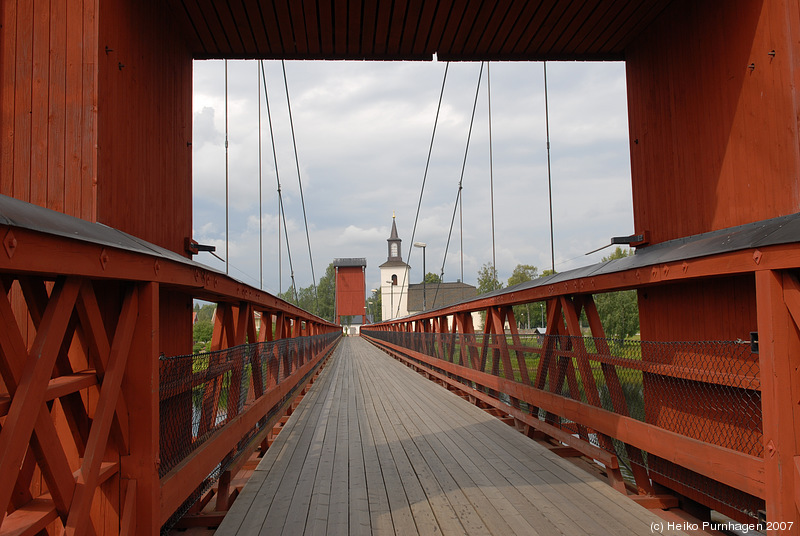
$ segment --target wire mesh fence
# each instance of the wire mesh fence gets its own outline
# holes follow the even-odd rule
[[[218,431],[223,428],[258,398],[280,384],[340,336],[339,331],[328,334],[282,339],[274,341],[242,345],[218,351],[187,355],[160,358],[160,458],[159,473],[162,477],[188,457]],[[250,431],[238,441],[236,449],[225,456],[164,527],[172,526],[222,474],[236,457],[266,425],[297,393],[293,389],[275,403]],[[304,383],[305,377],[297,383]],[[313,374],[313,369],[305,375]]]
[[[531,386],[537,389],[645,422],[688,437],[758,457],[763,457],[761,402],[758,356],[752,353],[749,344],[738,341],[656,342],[569,336],[420,333],[363,330],[367,335],[435,358]],[[616,454],[629,478],[638,463],[650,478],[728,514],[754,519],[763,505],[762,500],[688,470],[651,454],[634,449],[618,440],[603,437],[592,430],[590,422],[576,422],[455,376],[470,387],[478,389],[522,410],[583,440]]]

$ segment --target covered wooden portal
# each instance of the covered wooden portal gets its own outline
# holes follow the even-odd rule
[[[363,318],[363,324],[367,324],[366,315],[366,281],[365,277],[366,263],[366,258],[336,258],[333,263],[336,271],[335,290],[335,319],[337,324],[341,324],[341,317],[346,316],[358,316]]]
[[[739,0],[732,2],[677,0],[451,1],[338,2],[277,0],[52,0],[4,0],[0,11],[0,194],[112,227],[186,257],[191,231],[192,61],[204,58],[257,58],[429,60],[435,52],[440,60],[622,60],[626,61],[635,232],[646,245],[795,213],[800,205],[800,94],[800,8],[796,0]],[[794,269],[760,269],[761,255],[753,255],[754,273],[731,276],[724,255],[708,261],[703,282],[672,282],[666,270],[655,268],[639,291],[642,340],[749,339],[750,332],[759,332],[760,352],[747,357],[760,365],[762,384],[763,438],[767,518],[800,524],[796,501],[800,497],[799,394],[797,323],[800,313]],[[166,283],[155,293],[147,289],[145,305],[155,323],[152,338],[134,344],[142,361],[191,352],[191,294]],[[166,503],[147,458],[155,447],[150,442],[135,463],[107,481],[107,497],[114,507],[91,510],[108,527],[124,509],[117,479],[139,481],[131,503],[142,533],[154,532]],[[143,408],[130,403],[117,409],[130,415],[131,450],[139,449],[137,430],[158,434],[153,405]],[[30,345],[40,317],[11,293],[23,340]],[[719,506],[703,485],[682,488],[677,477],[663,482],[709,506]],[[107,316],[120,309],[121,297],[98,292],[99,309]],[[59,435],[85,434],[84,423],[59,420]],[[5,423],[0,448],[21,448],[13,427]],[[70,489],[61,494],[58,514],[66,520],[72,495]],[[11,259],[17,240],[4,232],[5,255]],[[17,484],[36,497],[31,471]],[[65,452],[70,470],[80,464],[79,452]],[[18,257],[10,271],[35,270]],[[656,407],[649,418],[659,423],[669,411]],[[93,269],[105,270],[109,258],[100,254]],[[787,246],[789,256],[800,266],[799,248]],[[33,451],[29,466],[48,464]],[[136,385],[153,386],[158,372]],[[83,262],[75,255],[63,257],[66,264]],[[691,401],[673,412],[692,412]],[[662,386],[653,382],[647,392],[656,394]],[[14,395],[5,375],[3,389]],[[157,262],[151,277],[161,277]],[[116,271],[119,281],[131,276]]]

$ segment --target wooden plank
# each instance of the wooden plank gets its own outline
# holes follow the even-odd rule
[[[336,532],[389,534],[440,533],[477,534],[607,534],[609,530],[630,535],[645,533],[658,518],[607,486],[479,409],[419,376],[356,337],[343,340],[320,381],[316,382],[266,456],[219,529],[218,534],[256,534],[267,528],[281,534]]]
[[[369,515],[372,532],[379,535],[394,534],[394,528],[392,522],[392,515],[382,473],[376,445],[378,439],[373,433],[374,422],[370,418],[367,407],[373,406],[369,398],[370,406],[367,405],[366,388],[364,384],[365,379],[364,374],[360,374],[354,387],[356,391],[356,405],[358,409],[359,431],[362,447],[364,468],[366,480]]]
[[[87,517],[98,483],[98,478],[104,454],[108,447],[108,439],[113,417],[117,406],[116,402],[121,393],[120,389],[123,379],[138,314],[138,290],[134,287],[129,290],[125,298],[110,352],[98,402],[98,409],[94,417],[78,479],[66,526],[67,532],[82,533],[88,531],[91,520]]]
[[[9,62],[16,67],[13,75],[15,96],[13,103],[13,134],[13,170],[14,174],[12,194],[15,198],[30,202],[31,156],[32,114],[33,98],[31,89],[33,73],[34,9],[33,2],[19,2],[11,9],[16,9],[16,37],[14,62]],[[4,2],[4,6],[12,7],[12,2]]]
[[[577,422],[591,423],[592,428],[601,433],[606,433],[641,449],[658,455],[685,467],[757,496],[764,496],[764,465],[762,460],[752,456],[697,440],[627,417],[622,416],[544,391],[514,382],[431,358],[427,356],[404,350],[423,362],[435,362],[435,366],[484,386],[520,399]],[[391,348],[403,353],[403,348],[387,344]]]
[[[0,145],[0,194],[13,197],[14,187],[13,183],[14,175],[15,125],[16,119],[15,100],[17,83],[15,77],[16,72],[17,30],[17,15],[18,7],[16,1],[8,1],[0,3],[0,20],[4,21],[3,37],[0,41],[0,87],[4,88],[0,97],[0,137],[3,141]]]
[[[233,506],[230,513],[218,530],[220,535],[231,534],[258,534],[271,510],[278,526],[283,527],[285,523],[285,517],[292,495],[289,491],[288,479],[284,481],[289,466],[298,467],[303,460],[308,451],[315,432],[315,428],[321,421],[325,407],[324,397],[327,381],[317,381],[290,418],[283,430],[270,448],[248,484]],[[326,380],[337,374],[335,367],[328,365],[323,376]],[[288,504],[286,498],[281,499],[280,494],[282,486],[284,493],[288,493]],[[277,515],[279,508],[285,516],[281,518]],[[300,476],[294,475],[294,486]]]
[[[766,506],[769,519],[800,523],[800,514],[796,508],[794,498],[800,485],[788,468],[793,467],[794,457],[798,454],[797,425],[794,413],[795,400],[792,349],[797,337],[796,326],[784,301],[784,276],[779,272],[761,271],[756,273],[758,309],[759,356],[763,384],[762,399],[764,436],[766,475]]]
[[[400,383],[389,382],[385,373],[376,366],[379,362],[373,355],[367,356],[365,351],[360,357],[361,374],[365,377],[365,386],[369,386],[374,403],[383,403],[384,410],[393,416],[390,419],[396,428],[401,427],[407,431],[409,437],[401,443],[409,455],[421,484],[436,515],[436,519],[443,533],[460,533],[477,534],[490,532],[481,517],[450,475],[453,468],[447,467],[430,447],[425,432],[421,430],[419,425],[429,419],[431,415],[417,415],[408,412],[408,407],[414,402],[405,389],[400,389]],[[375,390],[377,385],[382,386],[380,394]]]
[[[47,127],[48,115],[50,36],[50,20],[49,3],[41,2],[34,2],[33,24],[32,87],[31,117],[30,196],[29,201],[40,206],[47,206],[47,173],[48,151],[48,131]]]
[[[304,531],[314,531],[320,528],[323,533],[331,494],[331,475],[336,442],[336,425],[339,420],[339,400],[341,395],[342,367],[341,360],[337,359],[334,365],[335,370],[329,379],[330,384],[326,386],[319,386],[324,401],[318,423],[310,422],[306,425],[314,427],[312,442],[304,462],[303,469],[292,499],[292,503],[287,513],[288,518],[284,524],[284,530],[288,533],[300,534]]]
[[[262,492],[261,488],[270,469],[281,460],[283,456],[290,452],[292,437],[297,431],[296,425],[303,420],[303,415],[313,407],[313,403],[308,403],[300,406],[289,419],[276,440],[268,450],[255,469],[243,491],[238,495],[235,507],[226,516],[225,526],[229,533],[234,533],[239,530],[250,508],[256,499]],[[307,396],[310,400],[314,398],[314,394]],[[271,494],[268,499],[271,501]]]
[[[45,392],[45,400],[50,401],[84,389],[97,384],[97,378],[96,371],[92,370],[87,370],[72,375],[64,376],[59,376],[49,381],[48,386]],[[0,398],[0,417],[5,416],[11,403],[11,397],[3,394]]]
[[[65,82],[66,92],[65,107],[65,153],[63,190],[64,194],[64,204],[63,211],[67,214],[77,217],[81,217],[81,193],[84,183],[82,175],[81,146],[82,137],[87,134],[81,130],[81,120],[82,112],[81,107],[84,90],[83,83],[83,69],[81,52],[83,17],[83,2],[67,2],[66,27],[66,50],[65,57],[66,61]]]
[[[396,444],[401,447],[408,461],[401,457],[399,469],[401,476],[407,476],[404,480],[404,486],[420,533],[429,534],[439,530],[445,533],[487,533],[486,528],[471,508],[467,509],[465,517],[468,522],[463,525],[453,506],[447,499],[442,487],[434,475],[433,471],[415,443],[415,436],[410,432],[411,422],[400,413],[398,406],[402,406],[407,400],[387,395],[387,391],[377,392],[375,385],[389,386],[388,378],[381,375],[374,375],[368,383],[373,403],[381,406],[383,418],[388,426],[396,434],[395,438],[390,438],[391,444]],[[434,520],[428,520],[428,509],[419,508],[418,504],[428,504]],[[415,479],[408,477],[412,473]]]
[[[486,459],[486,452],[475,447],[472,437],[475,424],[497,420],[441,388],[419,382],[415,374],[403,381],[402,389],[408,393],[413,400],[418,400],[418,413],[421,419],[426,414],[432,426],[440,426],[440,431],[434,436],[446,445],[445,451],[450,451],[466,473],[480,483],[482,492],[495,499],[502,498],[496,503],[505,515],[502,521],[513,522],[524,530],[527,524],[532,535],[539,530],[544,534],[563,532],[569,534],[569,528],[577,526],[558,515],[558,511],[534,489],[526,493],[522,487],[513,484]],[[403,367],[393,367],[392,376],[401,377],[409,375]],[[479,416],[473,415],[470,423],[465,421],[468,417],[464,411],[476,411]],[[453,400],[448,400],[447,396],[461,402],[460,411],[452,406]],[[481,516],[491,521],[491,515],[481,510]],[[441,423],[459,423],[459,426],[446,426]],[[391,364],[381,363],[381,367],[389,368]],[[493,524],[498,524],[500,520],[494,519]]]
[[[418,534],[418,530],[416,525],[408,498],[403,490],[403,486],[398,468],[394,461],[389,445],[390,440],[385,431],[384,424],[380,419],[377,405],[373,403],[366,404],[368,389],[364,384],[368,380],[362,376],[361,381],[365,399],[364,409],[371,432],[377,460],[378,468],[371,474],[373,482],[377,485],[378,470],[382,478],[383,489],[370,492],[370,497],[378,493],[377,505],[382,505],[382,496],[385,492],[394,531],[398,536],[406,534]],[[371,499],[370,504],[370,516],[377,521],[373,526],[377,528],[383,525],[386,519],[380,508],[374,509],[374,503]]]
[[[50,0],[50,33],[49,54],[47,136],[46,207],[64,213],[65,205],[65,169],[66,123],[66,70],[67,26],[67,0]]]
[[[564,505],[562,485],[551,477],[541,478],[541,472],[549,472],[558,477],[564,469],[574,467],[520,434],[516,433],[509,434],[510,428],[495,419],[488,418],[484,412],[465,404],[461,399],[442,389],[441,398],[450,408],[457,407],[458,411],[443,409],[444,414],[465,424],[472,423],[476,428],[469,426],[469,436],[461,435],[461,444],[466,445],[469,437],[479,438],[477,455],[488,460],[490,464],[503,474],[517,487],[534,484],[534,489],[524,494],[527,498],[537,497],[533,504],[547,508],[547,516],[551,521],[561,519],[560,530],[575,534],[592,533],[592,526],[603,526],[601,512],[595,509],[594,514],[585,518],[570,511],[559,512]],[[611,492],[615,502],[624,505],[630,504],[625,498],[576,467],[572,477],[578,476],[583,483],[592,482]],[[574,500],[568,501],[578,505],[578,511],[590,499],[589,495],[566,492]],[[502,466],[501,461],[510,456],[523,463],[512,466],[512,472]],[[603,499],[597,499],[604,508],[615,508],[614,504],[604,504]],[[637,507],[644,515],[644,519],[652,519],[646,511]],[[530,456],[531,448],[539,451],[537,456]],[[607,534],[606,529],[601,528],[599,534]],[[570,478],[561,482],[566,483],[574,478]],[[627,515],[623,510],[618,515]],[[589,504],[588,511],[594,508]],[[492,451],[496,456],[489,456]]]

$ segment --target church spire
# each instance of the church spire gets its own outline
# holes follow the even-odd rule
[[[397,232],[395,215],[393,210],[392,228],[390,236],[387,240],[388,244],[388,256],[387,261],[395,261],[402,262],[401,251],[401,240],[399,237]]]

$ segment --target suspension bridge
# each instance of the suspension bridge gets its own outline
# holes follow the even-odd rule
[[[688,1],[360,2],[82,0],[77,2],[10,0],[0,6],[1,147],[0,170],[0,318],[0,534],[154,534],[184,527],[219,528],[219,533],[438,533],[596,534],[699,533],[755,526],[770,534],[800,534],[800,466],[797,351],[800,346],[800,188],[800,103],[800,8],[795,0]],[[342,327],[192,259],[203,247],[192,238],[192,60],[208,58],[430,60],[434,54],[442,61],[625,60],[635,233],[616,239],[637,249],[633,256],[555,274],[449,305],[364,326],[360,338],[342,337]],[[607,338],[594,298],[598,294],[631,289],[637,291],[641,341]],[[191,310],[194,299],[217,304],[210,352],[192,354]],[[542,303],[547,333],[534,335],[518,331],[514,307]],[[337,313],[365,307],[350,292]]]

